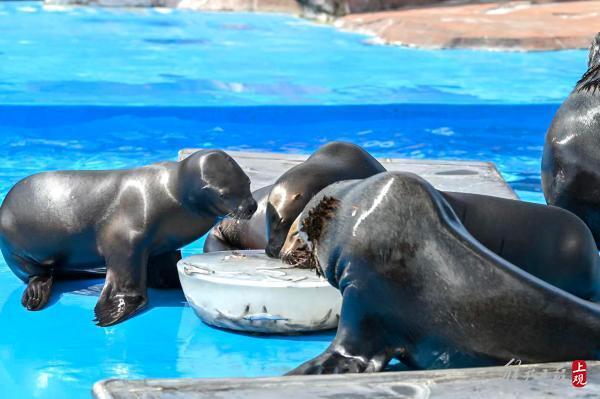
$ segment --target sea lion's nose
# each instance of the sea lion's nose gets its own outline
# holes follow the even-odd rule
[[[238,218],[243,219],[250,219],[257,209],[258,206],[256,201],[255,201],[253,197],[250,197],[250,198],[243,201],[238,208],[237,213]]]
[[[272,258],[279,258],[279,255],[280,251],[275,248],[274,247],[273,245],[269,244],[268,244],[265,249],[265,253],[268,254],[266,255]]]
[[[275,258],[280,258],[281,250],[284,244],[285,237],[281,238],[279,233],[275,234],[270,236],[268,242],[267,246],[265,249],[266,254],[270,257]]]

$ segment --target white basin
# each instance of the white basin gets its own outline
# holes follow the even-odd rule
[[[292,268],[278,260],[270,258],[261,250],[215,252],[183,258],[178,264],[179,275],[186,298],[197,314],[205,323],[218,327],[242,331],[266,333],[290,333],[316,331],[337,328],[342,300],[340,293],[324,279],[317,276],[314,270]]]

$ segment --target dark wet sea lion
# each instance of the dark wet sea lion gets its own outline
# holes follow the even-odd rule
[[[359,181],[348,181],[331,185],[314,197],[302,213],[299,225],[302,238],[316,267],[343,295],[341,318],[335,339],[324,353],[294,370],[289,374],[315,374],[381,371],[394,356],[412,367],[427,368],[444,354],[452,357],[462,354],[474,358],[472,365],[504,364],[515,358],[527,363],[600,358],[600,306],[583,300],[547,283],[515,266],[486,248],[468,232],[444,197],[427,182],[413,174],[387,172]],[[444,364],[453,365],[451,358]]]
[[[301,211],[311,196],[331,182],[339,181],[339,176],[344,176],[349,179],[370,176],[385,170],[378,162],[362,149],[354,144],[339,142],[332,142],[322,147],[313,154],[308,160],[284,173],[275,185],[266,186],[252,193],[258,204],[257,210],[250,220],[244,220],[224,219],[209,232],[204,247],[204,252],[253,249],[263,249],[267,247],[266,211],[270,192],[276,185],[280,194],[283,188],[296,188],[296,195],[283,197],[275,194],[271,200],[283,215],[290,215],[283,218],[283,224],[275,213],[270,213],[270,218],[275,221],[271,224],[273,232],[273,241],[277,241],[283,229],[286,235],[289,227],[289,219],[293,220]],[[304,173],[322,167],[318,172],[308,175]],[[356,155],[355,161],[351,158]],[[307,191],[300,192],[301,188]],[[296,183],[291,179],[297,179]]]
[[[477,241],[502,258],[541,279],[570,293],[585,299],[599,298],[600,282],[600,258],[591,232],[579,218],[570,212],[557,207],[482,195],[450,192],[440,192],[450,205],[464,227]]]
[[[266,217],[265,215],[268,196],[272,186],[271,185],[256,190],[252,194],[258,205],[256,211],[250,219],[246,220],[230,218],[226,218],[222,220],[210,230],[204,244],[203,251],[206,253],[218,251],[243,250],[252,249],[263,249],[267,246],[266,233]]]
[[[576,216],[570,212],[560,208],[521,201],[483,195],[440,191],[463,225],[472,236],[491,251],[513,264],[547,282],[584,299],[600,298],[600,259],[592,234],[584,223]],[[307,254],[303,249],[303,243],[299,236],[298,226],[300,218],[299,216],[290,229],[284,246],[281,252],[283,261],[301,267],[309,267]]]
[[[542,163],[542,184],[545,197],[548,203],[572,211],[586,223],[593,233],[597,246],[600,247],[600,33],[593,40],[589,55],[588,69],[581,79],[557,112],[547,133],[544,148]]]
[[[105,326],[117,323],[132,315],[147,303],[148,277],[151,285],[173,284],[176,280],[175,262],[180,258],[178,249],[202,236],[214,225],[218,217],[234,213],[242,217],[250,217],[257,205],[250,193],[250,180],[235,161],[224,152],[216,150],[197,151],[182,162],[165,162],[128,170],[45,172],[28,177],[16,184],[7,195],[0,209],[0,246],[7,264],[16,275],[28,284],[23,296],[23,305],[30,310],[39,310],[48,302],[53,279],[57,277],[73,277],[86,273],[106,271],[106,281],[95,310],[98,325]]]
[[[267,201],[266,216],[267,245],[264,251],[271,257],[278,257],[290,227],[312,197],[322,189],[335,182],[351,179],[362,179],[385,171],[384,167],[373,157],[360,147],[354,144],[343,142],[331,142],[321,147],[304,162],[292,168],[283,174],[275,183],[272,188]]]

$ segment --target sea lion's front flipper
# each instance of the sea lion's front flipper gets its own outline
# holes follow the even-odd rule
[[[328,374],[378,372],[383,370],[387,365],[392,357],[404,350],[398,343],[399,337],[389,335],[386,326],[382,324],[381,317],[364,308],[365,300],[358,301],[358,292],[352,285],[344,290],[341,316],[336,336],[334,340],[327,350],[320,355],[289,372],[285,375]]]
[[[48,303],[50,296],[53,283],[53,276],[51,275],[45,275],[33,276],[29,278],[28,284],[22,296],[22,305],[27,309],[31,311],[36,311],[41,309]]]
[[[106,280],[102,292],[94,310],[98,326],[110,326],[125,320],[144,307],[147,302],[147,267],[148,257],[139,251],[130,250],[128,251],[113,251],[106,257],[107,269]]]
[[[174,289],[182,287],[179,279],[177,268],[177,262],[182,259],[181,252],[180,250],[170,252],[150,257],[148,261],[148,287],[153,288]]]

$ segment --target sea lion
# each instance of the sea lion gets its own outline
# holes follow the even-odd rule
[[[277,257],[279,250],[291,223],[314,194],[330,183],[341,180],[367,177],[386,170],[383,166],[365,151],[354,144],[342,142],[332,142],[320,148],[301,164],[294,167],[283,174],[274,185],[267,186],[255,191],[253,195],[258,204],[257,210],[250,220],[242,220],[224,219],[209,232],[204,247],[204,252],[255,249],[265,249],[270,256]],[[275,192],[271,198],[271,210],[267,212],[270,195],[274,188]],[[271,245],[268,245],[267,236],[270,231]],[[291,191],[295,195],[288,195]]]
[[[293,167],[277,179],[268,196],[266,211],[266,223],[267,245],[264,251],[271,257],[277,258],[285,240],[290,227],[312,197],[322,189],[335,182],[351,179],[362,179],[385,171],[385,169],[374,157],[357,145],[345,142],[331,142],[321,147],[304,162]]]
[[[222,220],[210,230],[205,241],[203,249],[204,253],[219,251],[244,250],[251,249],[263,249],[267,246],[266,233],[266,218],[265,214],[267,201],[272,185],[268,185],[253,192],[252,194],[257,203],[257,208],[251,218],[247,220],[228,218]]]
[[[451,207],[466,230],[481,244],[510,263],[547,282],[583,299],[599,298],[600,282],[600,258],[591,232],[581,220],[571,212],[557,207],[483,195],[451,192],[440,192]]]
[[[600,89],[600,40],[600,32],[594,39],[589,54],[588,69],[556,113],[546,136],[541,169],[543,190],[547,203],[569,210],[577,215],[588,225],[594,236],[597,245],[600,249]]]
[[[394,356],[414,368],[428,368],[441,357],[451,357],[443,364],[452,366],[452,357],[470,357],[473,365],[505,364],[514,358],[528,363],[600,358],[600,306],[581,299],[547,283],[510,263],[485,247],[466,230],[444,196],[424,180],[414,174],[387,172],[363,180],[340,182],[324,189],[312,199],[301,215],[299,224],[300,236],[314,265],[343,296],[341,316],[335,339],[324,353],[293,370],[288,374],[316,374],[381,371]]]
[[[572,294],[584,299],[600,299],[600,258],[591,232],[579,218],[570,212],[560,208],[521,201],[476,194],[439,191],[452,208],[464,227],[477,241],[502,258],[539,278]],[[310,268],[308,257],[299,234],[300,215],[291,227],[281,252],[282,260],[297,267]]]
[[[63,171],[39,173],[18,182],[6,196],[0,209],[0,248],[8,265],[15,274],[28,284],[21,302],[28,310],[38,310],[45,306],[50,296],[53,279],[57,277],[73,277],[81,274],[106,272],[106,282],[94,310],[98,326],[107,326],[120,322],[144,307],[147,301],[148,276],[152,276],[156,285],[173,283],[176,272],[175,264],[180,257],[178,249],[204,235],[215,223],[218,217],[233,214],[248,219],[257,207],[250,191],[250,180],[235,161],[222,150],[202,150],[179,162],[164,162],[127,170],[83,171]],[[149,267],[160,269],[148,271]]]

